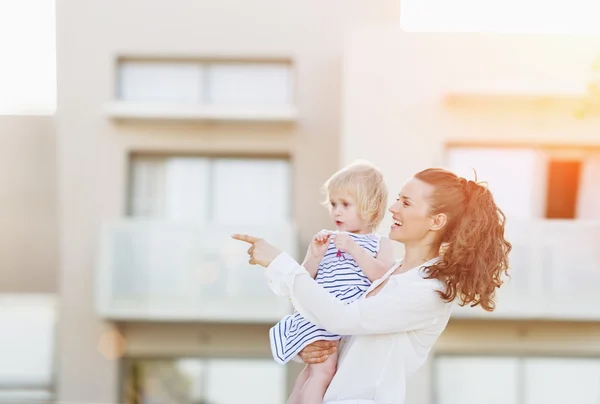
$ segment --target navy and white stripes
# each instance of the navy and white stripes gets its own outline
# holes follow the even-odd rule
[[[331,239],[327,251],[319,265],[316,281],[337,298],[347,303],[357,300],[365,293],[371,283],[361,270],[352,256],[346,252],[340,254]],[[269,330],[273,358],[280,364],[284,364],[294,357],[306,346],[318,340],[338,340],[342,336],[330,333],[318,327],[301,316],[297,311],[285,317]],[[363,235],[348,233],[354,240],[358,244],[369,252],[375,257],[378,253],[380,237],[375,234]]]

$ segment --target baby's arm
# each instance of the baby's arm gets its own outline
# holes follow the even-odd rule
[[[319,265],[325,254],[327,250],[329,243],[330,234],[322,231],[314,235],[308,248],[304,261],[302,265],[311,276],[314,280],[317,274]]]
[[[390,239],[386,237],[381,237],[379,250],[376,256],[374,257],[365,249],[353,241],[348,252],[353,256],[360,268],[370,281],[372,282],[383,276],[393,265],[395,261],[394,259],[393,248]]]
[[[318,271],[318,267],[321,260],[321,259],[312,255],[310,245],[309,247],[306,254],[306,255],[302,264],[302,265],[314,280],[316,277]]]

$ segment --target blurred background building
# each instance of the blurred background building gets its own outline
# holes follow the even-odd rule
[[[284,403],[300,365],[282,367],[271,359],[267,331],[291,306],[270,294],[259,269],[246,266],[245,247],[228,240],[231,233],[244,230],[265,237],[301,258],[312,235],[330,224],[319,187],[336,169],[358,158],[371,160],[385,172],[393,199],[405,180],[420,169],[440,165],[487,182],[508,218],[508,237],[513,244],[511,280],[500,292],[497,312],[490,314],[476,308],[458,308],[425,367],[409,381],[407,404],[596,404],[600,402],[600,112],[594,88],[594,62],[600,53],[600,36],[593,2],[577,1],[561,7],[537,1],[478,2],[463,0],[282,1],[184,0],[123,1],[0,0],[0,272],[0,400],[5,402],[271,404]],[[388,217],[379,231],[387,233]]]

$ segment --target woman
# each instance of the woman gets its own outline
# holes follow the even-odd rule
[[[337,371],[324,397],[324,403],[387,403],[400,404],[404,402],[406,377],[415,372],[425,361],[430,350],[449,320],[452,302],[457,298],[462,305],[480,306],[489,311],[493,310],[495,290],[502,284],[501,275],[507,271],[510,245],[504,238],[505,216],[495,204],[491,193],[486,187],[442,169],[427,169],[417,174],[407,182],[390,210],[394,219],[389,238],[405,245],[404,261],[397,263],[380,279],[372,284],[364,298],[348,305],[339,301],[318,285],[301,266],[290,257],[262,239],[244,235],[234,235],[236,239],[250,243],[250,263],[264,266],[272,289],[279,295],[290,296],[296,310],[309,320],[331,332],[351,336],[340,349]]]

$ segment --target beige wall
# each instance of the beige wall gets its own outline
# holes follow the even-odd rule
[[[579,356],[586,355],[600,357],[600,322],[555,322],[533,321],[529,322],[511,321],[474,321],[453,319],[440,339],[436,347],[436,353],[453,354],[467,353],[520,355],[521,354],[536,355]]]
[[[0,292],[55,293],[57,288],[58,246],[58,230],[56,196],[56,138],[53,117],[17,116],[0,116],[0,204],[1,208],[0,213]]]
[[[61,307],[58,400],[116,402],[118,381],[117,361],[105,358],[96,348],[101,336],[114,326],[96,319],[93,304],[93,271],[99,227],[102,220],[123,215],[126,202],[126,174],[128,153],[135,151],[167,151],[206,154],[248,153],[269,154],[289,154],[293,161],[294,217],[299,226],[301,241],[304,245],[313,233],[327,224],[327,213],[320,205],[319,185],[339,166],[340,74],[344,33],[348,25],[397,17],[397,1],[366,2],[338,0],[326,3],[314,0],[293,3],[270,0],[247,2],[229,0],[211,1],[184,0],[128,1],[77,2],[57,0],[58,94],[58,133],[60,224],[60,269]],[[295,64],[299,123],[289,126],[192,125],[146,124],[115,124],[101,114],[103,104],[113,98],[115,59],[121,55],[179,56],[194,57],[291,57]]]
[[[397,0],[282,3],[274,0],[236,1],[157,0],[150,6],[144,1],[77,2],[58,0],[58,156],[60,220],[60,270],[61,310],[58,385],[58,400],[85,402],[116,402],[118,398],[118,355],[103,355],[98,346],[115,326],[97,319],[93,305],[93,276],[100,222],[125,214],[128,153],[135,152],[222,154],[290,155],[293,162],[294,214],[304,246],[313,232],[328,224],[326,211],[320,206],[319,185],[341,164],[357,158],[369,158],[383,168],[392,191],[419,168],[441,164],[444,144],[468,141],[497,142],[509,134],[515,144],[534,133],[558,143],[567,131],[582,145],[600,143],[593,129],[594,120],[575,121],[564,104],[535,104],[535,115],[528,114],[531,105],[499,107],[496,99],[490,107],[478,102],[475,109],[463,101],[443,102],[444,77],[455,77],[467,83],[481,60],[494,54],[481,39],[469,39],[461,49],[455,39],[444,40],[432,35],[404,35],[395,27],[398,15]],[[291,57],[297,73],[297,104],[300,117],[297,125],[165,124],[115,123],[102,115],[102,105],[113,98],[115,57],[135,55],[205,57]],[[223,352],[240,352],[238,334],[247,335],[247,354],[268,355],[267,326],[152,324],[121,324],[118,328],[127,341],[125,356],[185,355],[217,355]],[[482,335],[476,323],[452,323],[438,344],[438,351],[456,350],[463,335]],[[430,367],[426,366],[409,384],[409,403],[426,403],[431,399]],[[557,339],[546,348],[561,346],[570,326],[560,324]],[[521,329],[513,326],[503,331],[517,345]],[[495,49],[510,49],[512,45],[499,42]],[[582,338],[595,338],[595,331],[581,333]],[[542,328],[535,326],[530,335],[539,336]],[[492,79],[495,72],[482,69]]]

